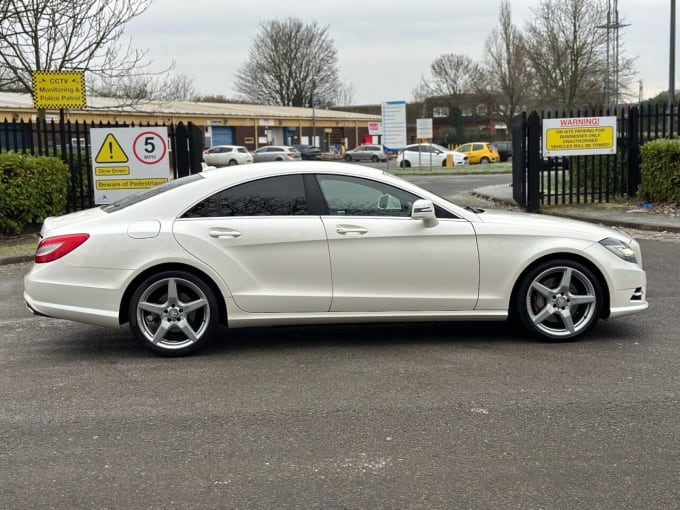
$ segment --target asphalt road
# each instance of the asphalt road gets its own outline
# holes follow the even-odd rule
[[[678,334],[680,330],[680,283],[677,271],[680,242],[641,240],[648,274],[650,310],[632,317],[603,322],[583,341],[563,344],[539,344],[501,323],[480,323],[268,328],[229,331],[198,356],[176,359],[157,358],[134,344],[128,329],[113,330],[30,316],[21,303],[22,277],[29,265],[0,266],[0,463],[0,508],[139,508],[374,509],[378,508],[533,509],[680,509],[680,390]]]

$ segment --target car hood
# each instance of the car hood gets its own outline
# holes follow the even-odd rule
[[[488,209],[476,215],[479,221],[489,226],[496,225],[505,232],[513,234],[523,234],[547,235],[590,240],[596,242],[608,237],[615,237],[627,243],[631,242],[632,238],[624,232],[613,228],[577,220],[540,214],[508,211],[492,209]]]

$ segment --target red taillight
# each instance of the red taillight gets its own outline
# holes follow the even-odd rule
[[[41,241],[38,246],[34,260],[35,263],[44,263],[56,260],[69,253],[85,242],[89,238],[89,234],[73,234],[47,238]]]

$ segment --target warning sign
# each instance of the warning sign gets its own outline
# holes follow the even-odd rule
[[[127,196],[139,189],[149,188],[168,181],[172,178],[168,154],[167,127],[125,128],[102,127],[90,129],[91,144],[94,149],[92,153],[95,197],[95,204],[106,204]]]
[[[95,160],[96,163],[108,164],[113,163],[128,163],[128,158],[125,152],[117,140],[112,134],[108,134],[105,139],[96,155]]]
[[[560,156],[610,154],[616,154],[616,116],[604,117],[569,118],[557,119],[543,119],[543,156]]]

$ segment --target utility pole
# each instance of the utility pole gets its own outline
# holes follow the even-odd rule
[[[675,28],[676,6],[675,0],[671,0],[670,25],[670,41],[669,64],[669,84],[668,95],[669,113],[672,119],[674,102],[675,84]]]

